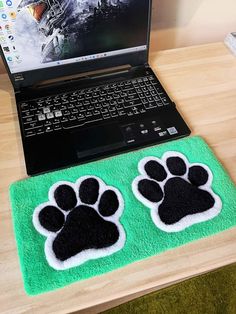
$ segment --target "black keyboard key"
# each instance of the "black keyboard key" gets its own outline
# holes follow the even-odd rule
[[[94,114],[95,116],[100,114],[100,111],[98,110],[94,110],[93,112],[93,116]]]
[[[153,97],[148,97],[147,99],[149,103],[154,102],[154,101]]]
[[[22,117],[24,118],[33,116],[35,114],[31,111],[30,110],[22,112]]]
[[[95,105],[95,108],[98,109],[102,108],[102,105],[100,103]],[[104,105],[103,105],[104,106]]]
[[[103,115],[103,119],[109,119],[111,117],[110,114],[111,113],[104,113]]]
[[[61,122],[67,122],[68,120],[68,118],[66,117],[62,117],[61,120]]]
[[[86,110],[85,106],[80,106],[82,107],[78,107],[78,111],[81,112],[87,111]]]
[[[45,128],[43,127],[38,128],[36,129],[36,133],[39,135],[40,134],[44,134],[45,130]]]
[[[168,105],[170,102],[166,97],[162,97],[161,99],[164,105]]]
[[[30,137],[36,135],[36,132],[33,130],[27,130],[26,132],[25,130],[25,135],[26,137]]]
[[[28,130],[38,128],[43,126],[44,125],[40,122],[31,122],[33,123],[29,123],[25,125],[25,130]]]
[[[90,110],[90,111],[95,109],[93,105],[89,105],[87,109]]]
[[[76,116],[74,115],[70,115],[69,118],[70,121],[76,120]]]
[[[63,127],[59,124],[55,124],[57,125],[54,125],[54,130],[61,130],[62,128]]]
[[[124,103],[124,99],[120,99],[118,100],[117,101],[118,104],[123,104]]]
[[[103,108],[102,110],[101,108],[101,113],[108,113],[108,109],[107,108]]]
[[[75,108],[71,110],[71,112],[73,115],[78,113],[79,111],[79,110]]]
[[[34,116],[29,117],[23,118],[23,123],[25,124],[29,123],[36,122],[36,117]]]
[[[83,114],[78,114],[77,117],[78,120],[84,120],[85,119],[85,115]],[[63,121],[62,120],[62,122],[63,122]]]
[[[59,124],[61,122],[60,119],[56,118],[52,121],[54,125],[55,124]]]
[[[157,104],[155,103],[148,103],[145,105],[145,109],[147,110],[152,109],[157,107]]]
[[[91,117],[92,116],[92,112],[88,111],[85,113],[86,118],[87,117]]]
[[[127,114],[126,113],[125,110],[118,110],[118,112],[119,116],[123,116]]]
[[[45,127],[50,126],[54,125],[53,124],[52,121],[47,120],[44,124]]]
[[[124,105],[122,104],[118,104],[116,107],[117,110],[122,110],[124,107]]]
[[[63,129],[69,129],[85,125],[85,124],[89,124],[95,122],[103,120],[102,117],[97,117],[93,119],[86,119],[82,120],[78,121],[80,120],[69,121],[62,124]]]
[[[115,112],[111,112],[110,114],[112,118],[119,116],[118,115],[117,111],[113,111]]]
[[[158,102],[161,101],[160,97],[159,96],[155,96],[153,97],[154,101]]]
[[[45,129],[45,132],[48,133],[52,132],[53,130],[53,126],[52,125],[48,125]]]
[[[118,102],[116,100],[112,100],[111,102],[110,100],[110,106],[113,107],[111,106],[115,107],[116,106]]]
[[[133,101],[131,101],[125,102],[124,107],[125,108],[127,108],[141,105],[142,104],[141,100],[137,99]]]

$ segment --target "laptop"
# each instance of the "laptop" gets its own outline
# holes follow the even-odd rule
[[[190,130],[148,63],[151,16],[151,1],[145,0],[19,0],[2,2],[0,9],[0,32],[1,54],[14,89],[26,165],[28,175],[33,175],[87,162],[147,146],[157,144],[189,135]]]

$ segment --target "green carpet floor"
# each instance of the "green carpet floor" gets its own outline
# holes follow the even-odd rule
[[[236,264],[233,264],[203,275],[187,280],[183,282],[139,298],[109,310],[102,313],[105,314],[144,314],[151,313],[162,314],[236,314]]]

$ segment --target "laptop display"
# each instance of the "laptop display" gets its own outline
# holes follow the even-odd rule
[[[29,176],[87,162],[143,147],[190,135],[190,130],[178,112],[175,105],[168,95],[148,63],[148,58],[151,24],[151,0],[0,0],[0,52],[12,83],[14,90],[27,171]]]
[[[146,50],[148,43],[148,31],[149,23],[148,19],[149,5],[149,1],[143,0],[45,0],[41,1],[35,0],[0,0],[0,42],[3,52],[11,73],[15,73],[63,65],[71,63],[89,61],[129,53]]]

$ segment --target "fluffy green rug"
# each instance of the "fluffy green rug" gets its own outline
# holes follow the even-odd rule
[[[104,314],[146,314],[150,313],[155,314],[236,314],[236,264],[233,264],[214,271],[188,280],[137,299],[104,312]]]
[[[16,240],[25,289],[28,294],[34,295],[59,288],[74,282],[103,274],[139,260],[153,256],[195,240],[212,235],[236,225],[236,188],[230,178],[205,142],[200,137],[191,137],[186,139],[171,142],[161,145],[152,147],[79,166],[26,179],[12,184],[10,190],[10,195]],[[51,267],[46,259],[44,249],[46,237],[37,231],[33,224],[32,219],[35,209],[43,203],[48,202],[49,198],[48,193],[51,186],[59,181],[66,181],[74,184],[80,177],[89,175],[97,176],[107,184],[119,190],[124,200],[124,209],[120,221],[126,236],[124,247],[112,255],[87,261],[79,266],[63,270],[57,270]],[[150,209],[135,197],[131,187],[133,180],[139,175],[138,164],[141,159],[148,156],[162,157],[168,151],[176,151],[185,155],[190,163],[203,163],[209,167],[213,174],[212,190],[221,200],[223,205],[220,214],[208,221],[197,223],[179,232],[167,232],[162,230],[155,225],[150,214]]]

